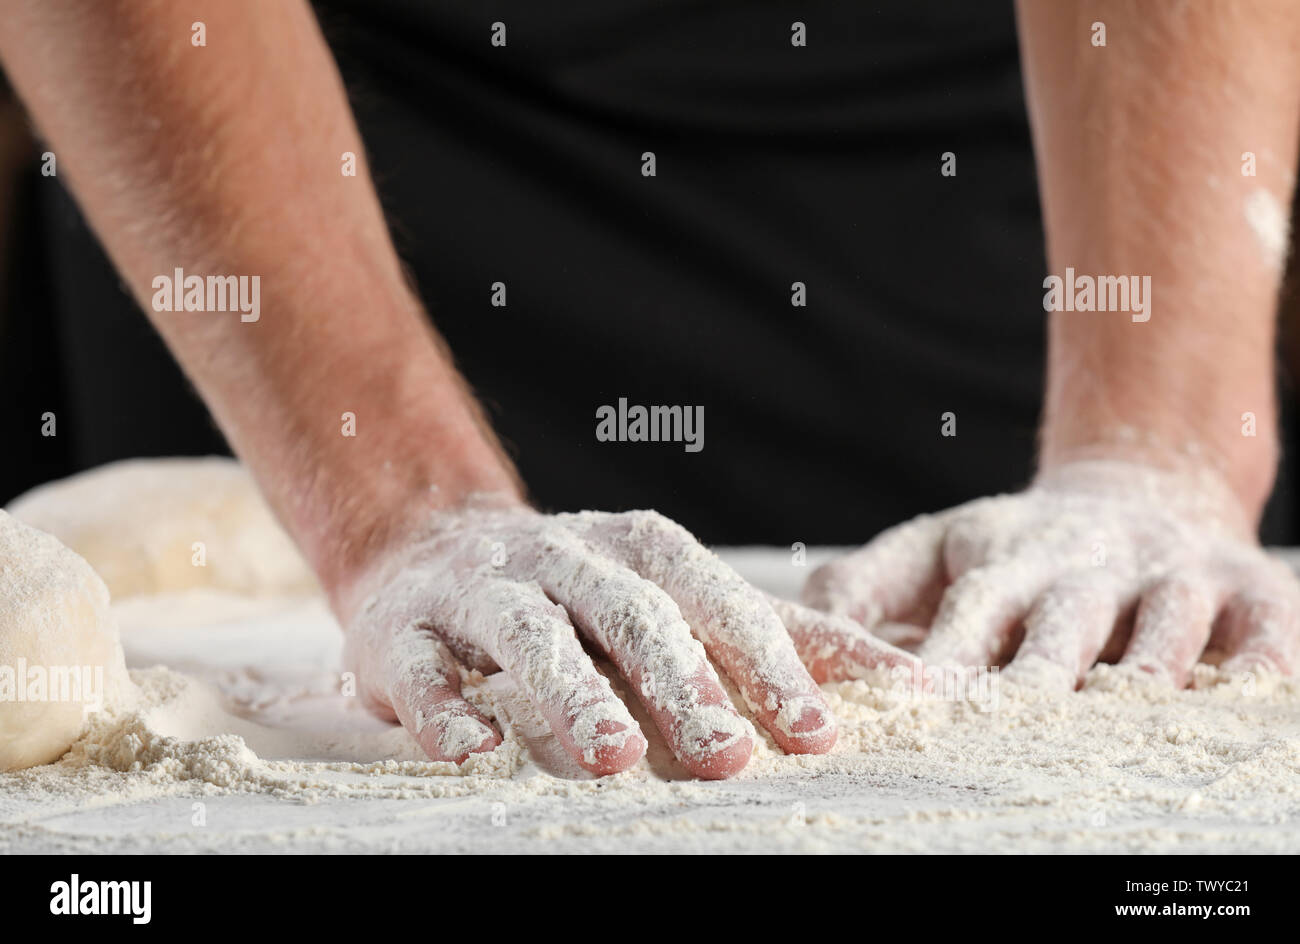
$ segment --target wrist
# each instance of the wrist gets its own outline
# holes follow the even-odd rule
[[[1253,528],[1272,489],[1279,455],[1276,402],[1271,372],[1244,370],[1245,363],[1271,363],[1260,344],[1239,351],[1223,347],[1220,361],[1208,370],[1205,358],[1186,353],[1174,359],[1175,346],[1161,359],[1134,343],[1088,350],[1092,336],[1058,336],[1055,323],[1038,465],[1044,470],[1083,459],[1118,459],[1188,476],[1214,475],[1230,489]]]
[[[368,593],[381,583],[393,562],[404,557],[404,550],[422,539],[435,535],[445,522],[455,520],[461,510],[483,507],[530,509],[510,470],[501,466],[459,469],[452,473],[444,467],[442,481],[430,481],[420,462],[391,477],[373,484],[363,493],[338,501],[332,514],[326,513],[300,541],[338,618],[345,624]]]
[[[1199,529],[1221,533],[1249,543],[1254,541],[1255,522],[1247,513],[1234,490],[1225,479],[1210,467],[1150,452],[1106,452],[1099,447],[1061,463],[1044,465],[1035,477],[1033,489],[1068,496],[1084,496],[1122,503],[1138,516],[1158,511],[1193,524]]]
[[[487,490],[453,491],[440,485],[413,489],[404,494],[396,494],[382,506],[371,509],[365,515],[345,521],[329,528],[319,546],[315,567],[332,608],[342,625],[346,626],[368,596],[383,585],[408,561],[423,542],[445,531],[449,524],[463,521],[466,514],[477,511],[514,509],[531,514],[536,513],[513,483],[498,476],[484,475],[479,481],[495,480],[504,487]]]
[[[331,393],[330,399],[347,413],[334,413],[332,423],[312,423],[310,431],[301,429],[294,448],[278,447],[267,467],[273,477],[267,490],[279,496],[276,505],[293,537],[311,565],[340,616],[355,593],[396,549],[430,530],[432,520],[441,512],[465,506],[474,496],[491,495],[496,503],[526,506],[524,488],[459,374],[429,346],[411,343],[399,354],[390,345],[376,352],[357,352],[354,364],[338,363],[336,376],[350,378],[351,397]]]
[[[1044,428],[1036,483],[1057,483],[1071,480],[1071,469],[1110,463],[1119,468],[1151,470],[1155,477],[1142,482],[1160,489],[1162,501],[1184,494],[1195,497],[1195,508],[1185,510],[1212,515],[1246,537],[1253,533],[1273,484],[1278,452],[1276,437],[1271,434],[1244,438],[1250,445],[1242,446],[1230,440],[1210,443],[1198,438],[1168,437],[1147,428],[1123,425],[1094,429],[1088,437],[1061,437]],[[1130,482],[1132,492],[1141,493],[1138,483]]]

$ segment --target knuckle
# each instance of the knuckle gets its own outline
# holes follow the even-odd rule
[[[622,513],[621,517],[628,530],[630,536],[635,537],[642,536],[652,538],[691,538],[689,532],[681,525],[659,512],[652,510],[636,510]]]
[[[802,593],[803,599],[810,604],[818,606],[831,601],[845,590],[851,581],[852,566],[841,558],[821,565],[812,571],[807,578]]]

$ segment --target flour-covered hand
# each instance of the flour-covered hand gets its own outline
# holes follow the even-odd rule
[[[601,775],[627,769],[643,755],[647,743],[635,720],[584,650],[580,638],[611,661],[642,703],[680,762],[697,777],[718,778],[738,773],[751,756],[755,736],[749,721],[735,709],[710,660],[727,674],[756,719],[787,753],[825,753],[837,738],[834,720],[796,648],[849,652],[852,660],[823,658],[816,668],[822,677],[912,657],[889,647],[873,648],[860,627],[778,601],[792,628],[789,633],[768,600],[677,524],[654,512],[542,514],[511,499],[479,499],[466,508],[436,514],[425,536],[407,542],[375,570],[361,604],[347,622],[347,659],[357,673],[362,694],[371,706],[402,721],[432,758],[456,761],[499,744],[500,736],[485,717],[460,695],[461,667],[508,671],[544,714],[557,738],[581,765]]]
[[[1198,659],[1219,662],[1227,670],[1293,673],[1300,664],[1300,585],[1289,568],[1260,549],[1246,516],[1229,490],[1211,472],[1171,472],[1131,462],[1096,460],[1067,463],[1046,471],[1024,493],[981,499],[937,515],[925,515],[885,532],[868,545],[813,572],[805,586],[804,602],[830,613],[847,616],[889,638],[888,627],[898,622],[928,629],[917,651],[924,663],[975,666],[1007,664],[1006,678],[1072,689],[1095,662],[1116,660],[1185,686]]]

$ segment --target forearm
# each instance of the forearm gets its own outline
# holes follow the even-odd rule
[[[515,481],[405,283],[374,193],[341,82],[305,1],[207,3],[7,0],[0,18],[0,49],[7,71],[55,150],[83,209],[122,274],[329,588],[422,511],[480,490],[516,490]],[[199,275],[260,275],[261,318],[244,323],[237,312],[152,311],[152,279],[178,268]],[[206,24],[208,47],[190,46],[190,23]],[[357,155],[356,177],[339,172],[344,151]],[[344,435],[343,413],[356,415],[356,437]]]
[[[1124,453],[1161,462],[1202,462],[1217,467],[1251,515],[1257,515],[1271,487],[1277,452],[1274,383],[1274,319],[1293,183],[1300,98],[1300,7],[1283,0],[1197,4],[1018,0],[1018,15],[1052,274],[1064,276],[1067,268],[1089,276],[1150,276],[1149,322],[1111,311],[1056,311],[1050,316],[1048,377],[1041,460],[1045,468],[1081,456]],[[1106,24],[1106,47],[1090,44],[1094,21]],[[1244,151],[1255,154],[1256,176],[1242,175]],[[1245,413],[1253,414],[1256,436],[1243,435]]]

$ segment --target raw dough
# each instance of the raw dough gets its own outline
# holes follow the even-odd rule
[[[82,730],[87,708],[98,709],[108,702],[117,703],[131,690],[106,586],[87,563],[53,537],[29,527],[0,510],[0,772],[53,762],[65,753]]]
[[[37,487],[12,502],[8,510],[15,517],[56,537],[87,560],[105,581],[114,598],[200,588],[216,589],[257,596],[313,593],[318,585],[303,559],[275,519],[245,469],[233,460],[219,457],[125,460]]]

